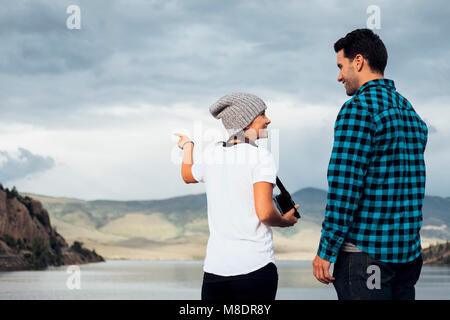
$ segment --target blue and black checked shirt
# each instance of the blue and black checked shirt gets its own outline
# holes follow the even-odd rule
[[[336,119],[333,148],[328,170],[328,182],[329,188],[325,218],[322,225],[322,234],[317,254],[326,261],[335,262],[341,245],[344,241],[351,242],[374,259],[386,262],[401,263],[412,261],[421,254],[421,244],[419,232],[422,224],[422,209],[425,187],[425,172],[424,153],[427,140],[427,126],[414,110],[409,101],[397,92],[393,81],[386,79],[377,79],[366,83],[359,88],[352,98],[343,105]]]

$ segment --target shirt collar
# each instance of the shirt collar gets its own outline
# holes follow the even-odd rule
[[[393,81],[389,79],[376,79],[367,82],[360,87],[355,93],[355,96],[360,94],[366,89],[373,86],[380,86],[394,89],[395,91],[395,86],[394,81]]]

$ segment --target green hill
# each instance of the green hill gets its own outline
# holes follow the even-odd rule
[[[160,200],[140,201],[114,201],[104,200],[88,201],[66,198],[59,198],[30,194],[28,195],[42,202],[58,231],[71,241],[81,241],[107,258],[154,259],[183,259],[202,258],[205,253],[206,244],[209,234],[207,220],[206,194],[189,195]],[[294,228],[274,228],[274,240],[277,259],[309,259],[313,257],[320,237],[320,230],[326,204],[327,193],[323,190],[311,188],[304,188],[292,194],[294,201],[300,204],[301,220]],[[450,198],[432,197],[426,196],[423,211],[424,216],[422,233],[423,247],[427,246],[432,242],[449,240],[450,212]]]

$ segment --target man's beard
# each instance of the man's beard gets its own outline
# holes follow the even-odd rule
[[[351,88],[346,89],[346,94],[349,96],[353,96],[357,90],[357,89],[352,86]]]
[[[347,85],[346,87],[345,85],[346,93],[349,96],[353,96],[356,92],[358,89],[358,80],[356,76],[355,72],[353,69],[349,69],[351,70],[348,75],[347,80],[346,78],[345,82]]]

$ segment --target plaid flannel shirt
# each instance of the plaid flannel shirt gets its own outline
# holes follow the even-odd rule
[[[421,245],[419,232],[422,224],[422,207],[425,189],[425,169],[424,154],[428,132],[426,124],[417,114],[407,99],[397,92],[393,80],[377,79],[366,83],[359,88],[352,98],[343,105],[337,117],[334,130],[334,143],[328,170],[328,192],[325,218],[322,225],[322,234],[317,254],[326,261],[335,262],[341,245],[344,241],[351,242],[374,259],[386,262],[403,263],[411,261],[418,257],[421,252]]]

